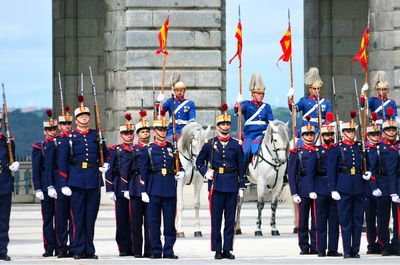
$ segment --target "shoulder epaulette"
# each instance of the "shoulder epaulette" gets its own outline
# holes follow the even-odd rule
[[[298,150],[299,149],[290,149],[289,152],[293,154],[297,154]]]
[[[242,140],[236,139],[238,138],[231,137],[232,139],[237,141],[239,145],[242,145]]]
[[[36,150],[41,150],[42,148],[42,142],[36,142],[33,144],[33,148],[38,149]]]

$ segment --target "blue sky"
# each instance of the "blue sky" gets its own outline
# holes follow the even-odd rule
[[[280,40],[287,28],[287,8],[291,9],[291,18],[293,45],[293,64],[294,68],[295,98],[298,99],[303,93],[303,0],[282,0],[278,1],[270,0],[226,0],[227,15],[226,19],[227,59],[231,58],[236,51],[236,40],[234,36],[238,18],[238,4],[241,8],[243,35],[243,84],[244,98],[251,98],[247,88],[252,73],[260,73],[267,88],[266,95],[264,100],[274,106],[286,106],[286,94],[289,87],[289,63],[280,63],[280,71],[276,66],[277,59],[281,55]],[[7,100],[10,107],[18,107],[33,106],[44,107],[51,106],[52,94],[52,15],[51,0],[15,0],[11,1],[1,1],[0,6],[0,81],[6,85]],[[227,101],[231,106],[236,98],[239,89],[238,64],[235,60],[231,65],[227,65]]]

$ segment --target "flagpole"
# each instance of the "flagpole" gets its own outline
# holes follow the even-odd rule
[[[363,127],[363,131],[366,132],[367,121],[369,105],[368,98],[368,91],[365,91],[364,94],[364,105],[363,122],[364,120]],[[369,41],[368,42],[368,46],[367,44],[365,50],[366,64],[365,75],[364,84],[368,84],[368,51]],[[370,10],[368,10],[368,21],[367,25],[368,29],[368,35],[369,35],[370,17]],[[363,135],[364,139],[367,140],[366,137],[366,135]],[[368,36],[368,40],[369,40],[369,36]]]
[[[241,101],[238,105],[238,132],[237,136],[238,140],[242,141],[242,103]],[[239,94],[242,98],[242,69],[241,60],[239,57],[240,62],[239,71]],[[239,15],[239,23],[241,23],[240,4],[238,9]],[[239,48],[242,49],[242,47]],[[241,54],[241,51],[240,52]]]
[[[291,98],[292,114],[292,132],[293,150],[296,146],[296,134],[295,130],[296,122],[296,107],[294,101],[294,92]],[[292,52],[290,56],[289,60],[290,70],[290,83],[291,87],[294,87],[293,75],[292,56],[293,52]],[[288,26],[290,29],[290,9],[288,9]],[[292,51],[293,51],[293,46],[292,47]],[[291,44],[292,46],[292,41]]]
[[[165,34],[165,45],[161,48],[163,48],[163,58],[162,73],[161,90],[161,94],[164,94],[164,88],[165,76],[166,64],[167,52],[165,52],[167,47],[167,44],[168,34]],[[161,110],[163,105],[163,102],[160,102],[159,107],[159,114]],[[167,19],[169,23],[169,15],[167,18]],[[168,28],[169,30],[169,26],[168,24]],[[160,118],[160,113],[159,116]]]

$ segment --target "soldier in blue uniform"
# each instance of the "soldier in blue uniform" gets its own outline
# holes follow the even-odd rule
[[[373,149],[369,152],[370,170],[371,177],[369,183],[372,191],[372,195],[376,197],[377,209],[377,227],[378,243],[382,250],[382,256],[387,256],[391,255],[389,226],[392,200],[390,196],[396,194],[396,180],[398,172],[398,157],[396,137],[397,137],[397,129],[398,125],[396,121],[392,120],[393,110],[394,109],[388,108],[389,119],[383,122],[382,127],[382,141]]]
[[[6,261],[10,261],[11,259],[8,255],[8,249],[9,237],[8,235],[10,218],[11,208],[11,203],[12,193],[14,189],[14,180],[12,176],[12,172],[18,171],[19,167],[19,162],[15,161],[15,156],[14,161],[10,166],[9,159],[10,156],[8,150],[6,137],[0,132],[0,164],[1,168],[0,175],[0,237],[0,260]],[[15,148],[14,139],[9,139],[11,142],[13,154],[15,154]],[[2,118],[4,114],[0,113],[0,131],[2,127]]]
[[[66,196],[71,196],[70,200],[71,204],[71,216],[73,228],[73,234],[71,251],[74,255],[74,259],[80,259],[84,258],[91,259],[97,259],[93,242],[94,234],[94,229],[100,202],[100,187],[104,184],[99,172],[105,173],[110,165],[105,162],[103,166],[99,166],[99,145],[97,139],[97,134],[95,130],[90,129],[90,112],[88,107],[83,105],[83,96],[79,96],[78,100],[80,105],[74,112],[76,128],[69,133],[67,143],[59,145],[59,169],[61,192]],[[107,158],[108,150],[104,144],[103,153]]]
[[[382,124],[384,120],[389,119],[388,110],[390,107],[393,109],[393,113],[392,118],[398,122],[400,121],[397,115],[397,106],[396,101],[387,97],[389,90],[389,84],[387,80],[386,73],[385,71],[377,71],[374,83],[374,87],[378,94],[378,97],[372,97],[368,98],[368,107],[371,112],[377,113],[378,117],[376,121],[377,124]],[[368,84],[364,84],[361,90],[360,102],[360,106],[363,108],[365,104],[365,94],[369,88]],[[383,115],[385,117],[383,120]]]
[[[369,179],[370,174],[364,174],[362,167],[362,148],[360,143],[355,140],[355,131],[356,125],[353,119],[356,115],[356,111],[351,111],[351,122],[345,122],[341,124],[341,129],[343,140],[330,150],[328,164],[328,183],[332,198],[338,202],[339,220],[341,227],[344,252],[343,258],[360,258],[359,252],[362,228],[363,223],[365,192],[365,180]]]
[[[185,82],[179,81],[180,77],[179,73],[175,72],[173,75],[171,85],[173,88],[173,92],[175,96],[175,99],[169,98],[164,102],[165,99],[164,94],[158,94],[157,101],[161,103],[163,102],[162,109],[168,111],[170,118],[172,115],[172,110],[174,110],[175,116],[176,128],[176,132],[178,139],[180,135],[182,128],[190,122],[195,121],[196,117],[196,110],[195,103],[191,100],[185,98],[186,86]],[[170,122],[168,126],[167,139],[168,141],[172,141],[172,128],[171,117]]]
[[[160,114],[161,119],[154,120],[153,126],[154,130],[153,134],[154,138],[154,142],[144,148],[142,152],[140,171],[141,178],[144,182],[141,194],[143,202],[149,201],[148,208],[148,219],[150,231],[151,249],[151,253],[150,258],[154,259],[158,259],[162,257],[168,259],[178,259],[178,256],[174,254],[173,247],[176,240],[175,218],[176,214],[176,191],[177,181],[182,181],[184,177],[184,172],[180,171],[176,172],[175,167],[172,144],[166,141],[167,128],[168,122],[164,119],[165,112],[163,109]],[[160,235],[161,219],[161,214],[163,214],[164,238],[164,246],[162,246]]]
[[[244,135],[244,162],[247,168],[247,166],[251,157],[251,150],[257,150],[264,136],[263,133],[266,129],[268,125],[269,121],[273,121],[273,115],[272,110],[270,105],[262,101],[264,97],[265,93],[265,86],[262,80],[261,75],[257,74],[253,74],[250,82],[249,89],[252,94],[252,100],[247,100],[242,102],[242,95],[238,95],[234,109],[236,114],[238,111],[238,107],[241,102],[242,112],[244,119],[244,127],[243,131]]]
[[[323,125],[325,122],[326,113],[333,112],[330,101],[328,99],[321,97],[320,93],[323,86],[323,83],[319,75],[319,70],[313,66],[305,75],[305,83],[309,88],[310,95],[303,97],[295,104],[292,100],[294,93],[294,89],[295,88],[291,87],[287,95],[289,100],[288,101],[289,108],[291,111],[294,104],[296,112],[302,112],[302,126],[307,125],[306,117],[311,115],[310,124],[316,128],[316,132],[318,135],[318,123],[319,111],[321,114],[321,120]],[[297,143],[301,146],[301,140]],[[318,111],[318,104],[320,109]]]
[[[327,124],[323,125],[321,129],[322,142],[320,146],[316,147],[315,152],[312,152],[308,160],[307,176],[310,189],[309,197],[316,200],[315,206],[317,230],[317,248],[319,257],[330,256],[342,256],[342,254],[338,253],[339,225],[337,203],[331,198],[328,186],[327,168],[327,164],[329,156],[329,151],[334,143],[334,125],[330,123],[334,120],[333,113],[327,113],[326,118],[328,120]],[[329,251],[326,253],[326,248]]]
[[[135,258],[150,257],[151,248],[150,247],[150,239],[148,222],[147,205],[149,201],[146,195],[142,198],[142,192],[144,183],[141,177],[139,170],[144,147],[150,144],[150,123],[145,119],[146,111],[142,110],[140,112],[141,120],[135,124],[135,128],[138,139],[138,143],[132,147],[131,151],[125,153],[122,161],[121,184],[121,189],[124,193],[124,197],[129,200],[131,212],[130,213],[130,229],[133,246],[132,253]]]
[[[367,185],[366,190],[365,211],[366,235],[368,244],[367,249],[367,254],[382,254],[382,249],[377,241],[377,229],[376,225],[377,213],[377,206],[376,197],[373,196],[371,190],[370,185]],[[369,171],[370,169],[370,152],[376,148],[380,141],[381,135],[381,130],[380,125],[376,124],[377,114],[373,112],[371,115],[374,122],[373,125],[366,127],[367,138],[366,145],[367,161],[367,165]]]
[[[392,254],[399,256],[400,256],[400,243],[399,241],[400,237],[399,233],[400,229],[400,200],[399,196],[400,192],[400,181],[398,176],[397,174],[395,193],[390,195],[393,203],[392,207],[393,217],[393,227],[392,250]],[[398,160],[398,171],[400,171],[400,163]],[[398,152],[400,152],[400,145],[397,145],[398,149]]]
[[[314,191],[312,196],[310,196],[310,188],[311,184],[307,176],[308,165],[310,156],[315,152],[314,142],[315,140],[315,127],[309,123],[306,125],[301,127],[302,146],[298,148],[290,150],[288,165],[288,179],[293,201],[297,205],[298,221],[297,229],[298,237],[298,243],[301,251],[300,255],[314,254],[318,253],[316,246],[316,229],[315,225],[316,219],[314,214],[315,204],[315,199],[318,197]],[[311,214],[311,230],[309,227],[309,222],[310,212]],[[310,120],[309,115],[306,120]]]
[[[218,131],[218,136],[209,139],[203,146],[196,161],[196,165],[200,173],[208,180],[210,209],[211,215],[211,251],[216,251],[214,259],[236,259],[232,253],[233,247],[234,227],[237,202],[237,197],[242,198],[245,187],[245,168],[243,162],[243,152],[240,141],[229,136],[231,125],[231,117],[226,113],[227,107],[225,103],[221,108],[223,114],[216,117],[216,128]],[[224,215],[224,237],[222,246],[221,230],[222,220]]]
[[[134,134],[134,124],[131,124],[131,116],[130,112],[125,114],[126,123],[119,127],[121,141],[123,143],[115,145],[109,147],[109,158],[106,162],[110,164],[110,170],[107,171],[105,176],[106,188],[106,193],[109,198],[115,202],[116,233],[115,238],[118,246],[119,256],[125,256],[132,255],[132,241],[130,227],[130,213],[129,202],[124,198],[121,187],[122,186],[121,177],[123,158],[126,153],[132,153]]]
[[[46,110],[49,120],[43,122],[43,124],[45,139],[39,142],[33,144],[32,159],[32,175],[35,194],[36,198],[40,200],[41,204],[41,209],[43,224],[42,228],[43,232],[43,242],[45,251],[42,256],[45,257],[51,257],[53,254],[58,255],[55,227],[55,200],[57,197],[57,193],[54,187],[54,167],[49,155],[49,148],[51,150],[56,143],[57,129],[57,120],[52,119],[52,110]]]

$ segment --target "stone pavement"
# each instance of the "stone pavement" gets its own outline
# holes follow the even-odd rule
[[[399,264],[399,257],[382,257],[375,255],[365,255],[366,245],[365,235],[363,233],[361,259],[348,259],[327,257],[322,259],[315,256],[300,256],[297,244],[297,236],[291,233],[293,226],[293,216],[291,208],[287,205],[278,206],[277,223],[282,236],[274,237],[270,236],[269,219],[270,211],[269,204],[266,204],[263,221],[263,237],[254,237],[255,219],[257,211],[255,201],[244,204],[242,211],[242,230],[244,234],[235,237],[234,253],[238,259],[231,261],[225,260],[215,261],[210,250],[210,222],[208,209],[203,206],[200,213],[203,238],[193,238],[193,210],[188,207],[184,214],[183,222],[186,235],[186,238],[178,238],[175,247],[175,253],[181,258],[177,260],[162,260],[136,259],[132,257],[119,257],[117,246],[114,239],[115,228],[114,207],[102,205],[96,225],[95,244],[99,260],[81,260],[77,261],[70,259],[42,258],[43,248],[42,242],[40,204],[14,204],[12,208],[9,253],[12,259],[12,264],[136,264],[205,264],[211,262],[215,264],[227,264],[231,263],[240,264],[364,264]],[[341,244],[339,250],[341,251]]]

